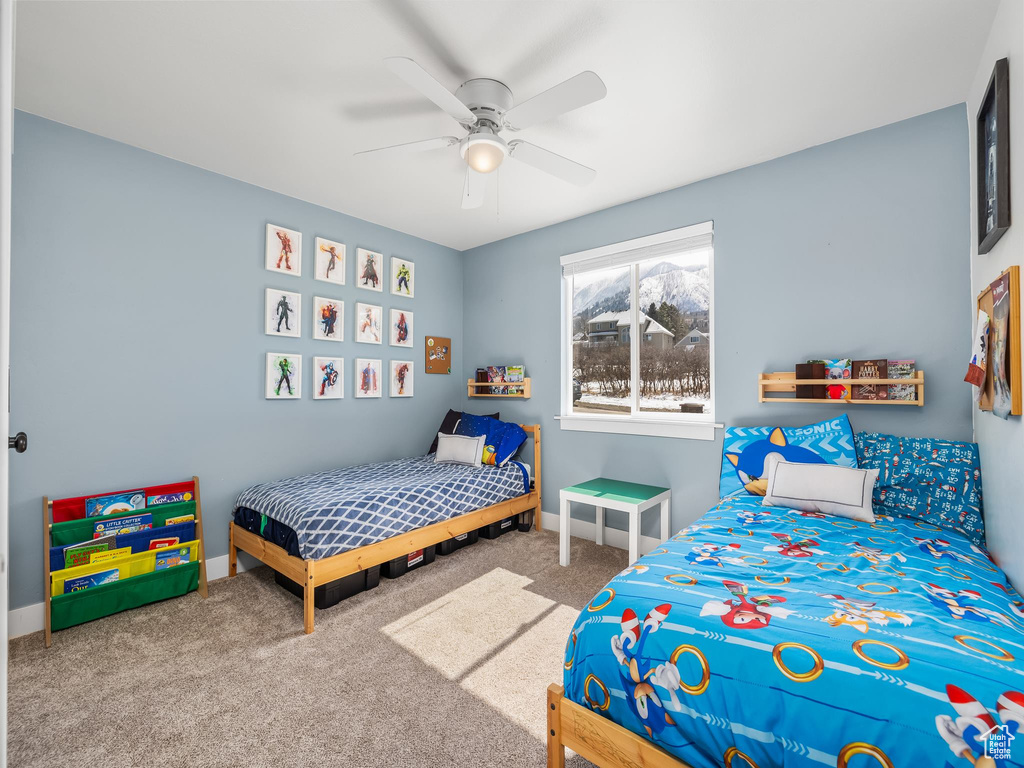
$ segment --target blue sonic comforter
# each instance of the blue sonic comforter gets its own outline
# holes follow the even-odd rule
[[[897,768],[1008,768],[1024,764],[1024,603],[982,550],[960,535],[918,520],[880,516],[871,524],[763,505],[757,497],[725,499],[703,517],[615,577],[580,614],[566,646],[564,681],[567,697],[644,736],[692,767]]]

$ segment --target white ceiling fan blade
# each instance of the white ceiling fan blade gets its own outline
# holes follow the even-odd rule
[[[425,96],[461,124],[474,124],[476,119],[472,112],[447,89],[413,60],[405,57],[391,57],[384,59],[384,64],[395,74],[409,85]]]
[[[462,209],[473,209],[481,207],[483,203],[486,189],[487,174],[482,174],[467,166],[467,169],[462,200]]]
[[[575,162],[557,154],[521,140],[509,141],[509,156],[565,181],[580,186],[585,186],[591,183],[597,175],[595,170]]]
[[[361,155],[378,152],[411,153],[427,151],[453,146],[459,143],[459,139],[450,136],[436,138],[365,150],[354,153],[354,155]]]
[[[513,130],[519,130],[603,99],[607,94],[606,86],[598,75],[591,71],[585,71],[508,110],[503,117],[504,125]]]

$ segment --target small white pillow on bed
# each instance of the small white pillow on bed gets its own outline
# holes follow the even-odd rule
[[[872,493],[878,474],[878,469],[859,469],[829,464],[810,464],[786,462],[772,455],[768,460],[767,485],[764,501],[765,505],[787,507],[809,512],[815,512],[867,522],[874,522],[872,503]]]
[[[471,437],[438,433],[438,442],[435,457],[435,463],[449,463],[476,466],[481,465],[484,444],[486,439],[486,435]]]

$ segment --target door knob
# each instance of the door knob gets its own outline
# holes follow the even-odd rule
[[[28,440],[25,432],[19,432],[15,437],[9,437],[9,449],[13,449],[18,453],[23,453],[27,450]]]

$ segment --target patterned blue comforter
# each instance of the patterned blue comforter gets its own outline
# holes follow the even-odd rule
[[[242,492],[236,500],[235,508],[249,508],[289,527],[296,532],[301,557],[309,559],[319,559],[372,543],[522,495],[530,490],[527,467],[518,462],[509,462],[505,467],[436,464],[431,455],[309,474],[254,486]]]
[[[912,519],[878,517],[874,525],[762,505],[759,498],[725,499],[704,516],[614,578],[581,613],[567,642],[564,678],[567,697],[644,736],[695,768],[733,767],[952,768],[1024,766],[1024,656],[1024,603],[983,551],[958,534]]]

